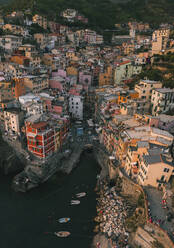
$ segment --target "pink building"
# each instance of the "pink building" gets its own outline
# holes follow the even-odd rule
[[[158,128],[159,124],[159,119],[154,117],[151,117],[149,120],[149,125],[152,127],[154,127]]]
[[[75,95],[79,96],[80,94],[75,88],[71,88],[69,92],[69,95]]]
[[[88,87],[89,89],[88,85],[84,85],[83,88],[85,91],[88,91]]]
[[[58,71],[56,71],[52,72],[52,77],[58,77],[59,76],[65,78],[67,77],[66,72],[66,71],[62,69],[58,69]]]
[[[50,100],[46,100],[45,102],[47,111],[53,113],[57,113],[55,114],[61,115],[63,111],[63,106],[56,103],[53,102],[55,101]]]
[[[92,81],[92,77],[90,73],[88,72],[82,71],[80,72],[79,73],[79,83],[85,85],[89,85],[87,86],[91,85]]]
[[[58,76],[60,76],[66,78],[67,76],[66,70],[60,69],[58,69]]]
[[[51,89],[58,89],[60,91],[64,90],[63,89],[63,81],[62,81],[58,79],[60,78],[56,77],[49,80],[49,85]]]
[[[62,106],[52,105],[52,109],[51,112],[54,112],[61,115],[63,111],[63,107]]]

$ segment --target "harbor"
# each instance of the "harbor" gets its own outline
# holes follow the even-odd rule
[[[96,176],[100,173],[100,168],[91,153],[84,152],[81,156],[78,164],[71,174],[65,176],[61,174],[54,175],[53,177],[43,184],[29,192],[27,194],[17,193],[11,190],[11,181],[13,174],[6,177],[1,176],[1,197],[2,199],[0,207],[3,214],[1,219],[2,223],[1,234],[2,235],[1,244],[2,248],[15,247],[22,247],[25,245],[26,248],[36,247],[40,248],[49,247],[80,247],[89,248],[95,233],[93,233],[94,225],[95,227],[94,219],[96,215],[96,193],[94,190],[97,181]],[[76,195],[80,192],[86,192],[85,197],[78,198],[80,201],[80,205],[70,205],[70,200],[77,199]],[[57,237],[53,232],[67,231],[72,234],[66,238]],[[59,223],[58,220],[63,217],[69,217],[70,221],[67,223]]]
[[[53,154],[45,160],[38,159],[30,154],[30,156],[25,154],[25,157],[24,154],[25,150],[24,149],[17,149],[18,146],[18,142],[10,143],[4,136],[4,138],[8,143],[15,151],[17,150],[17,155],[23,162],[23,167],[24,167],[23,171],[19,173],[13,178],[12,183],[13,188],[15,191],[26,192],[44,183],[56,173],[61,172],[65,174],[70,174],[71,172],[77,165],[81,155],[84,151],[93,149],[93,143],[95,143],[91,136],[88,135],[88,129],[85,130],[85,134],[77,135],[78,128],[75,124],[71,129],[65,143],[61,148],[59,152]]]

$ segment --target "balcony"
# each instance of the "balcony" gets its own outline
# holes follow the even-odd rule
[[[162,184],[166,184],[167,183],[166,180],[162,179],[157,179],[156,182]]]

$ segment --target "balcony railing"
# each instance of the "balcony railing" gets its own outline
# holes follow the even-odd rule
[[[158,182],[156,183],[165,184],[167,183],[166,180],[157,179],[156,181]]]

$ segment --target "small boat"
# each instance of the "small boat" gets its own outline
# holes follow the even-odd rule
[[[80,204],[80,201],[78,200],[71,200],[71,205],[76,205]]]
[[[70,234],[70,232],[66,231],[61,231],[57,232],[54,232],[55,235],[59,237],[68,237]]]
[[[80,192],[82,193],[77,193],[76,196],[78,198],[86,196],[86,193],[84,192]]]
[[[58,219],[58,222],[61,223],[66,223],[70,221],[70,218],[66,217],[67,218],[62,218]]]

